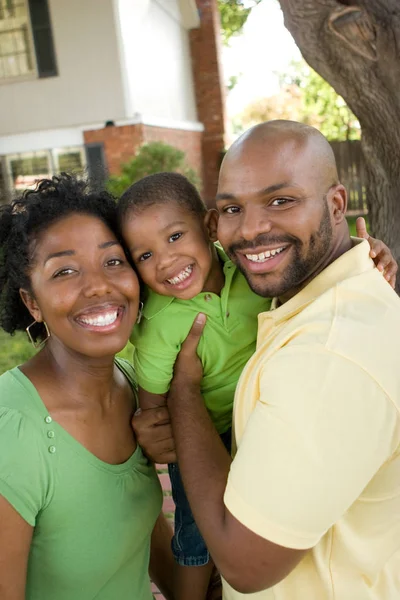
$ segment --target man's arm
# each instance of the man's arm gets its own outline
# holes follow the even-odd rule
[[[224,506],[224,495],[231,463],[231,458],[222,443],[208,414],[200,393],[201,367],[196,355],[196,348],[205,321],[204,314],[196,321],[183,346],[176,365],[175,375],[168,398],[168,402],[179,463],[185,487],[193,513],[215,563],[222,575],[232,587],[243,593],[251,593],[273,586],[287,576],[305,554],[305,550],[295,550],[277,545],[252,532],[238,521]]]

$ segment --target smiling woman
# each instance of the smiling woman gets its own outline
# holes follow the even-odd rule
[[[138,280],[126,257],[117,226],[114,198],[105,193],[90,193],[84,181],[64,175],[40,182],[38,187],[10,205],[0,208],[0,324],[7,333],[27,329],[33,343],[39,350],[31,359],[0,376],[0,597],[4,600],[115,600],[150,600],[149,560],[153,577],[168,596],[170,583],[164,573],[170,571],[170,533],[160,514],[162,496],[156,473],[137,445],[130,423],[137,404],[134,374],[128,362],[114,358],[125,346],[137,316],[140,290]]]

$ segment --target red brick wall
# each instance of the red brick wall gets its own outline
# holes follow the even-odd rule
[[[195,169],[198,174],[202,175],[203,166],[202,161],[202,132],[156,127],[146,125],[144,128],[144,142],[162,141],[185,152],[187,162],[191,167]]]
[[[224,148],[225,118],[225,91],[221,65],[220,17],[218,12],[216,0],[196,0],[200,15],[201,23],[200,28],[190,31],[190,41],[197,107],[199,121],[204,124],[203,143],[203,168],[204,196],[206,201],[211,205],[215,196],[217,185],[221,154]]]
[[[103,143],[105,156],[109,173],[114,174],[120,173],[122,163],[127,162],[132,158],[143,143],[157,141],[162,141],[185,152],[188,164],[202,175],[202,132],[151,126],[140,124],[123,126],[112,126],[84,132],[84,138],[85,144],[96,143]]]
[[[116,126],[111,126],[95,130],[84,131],[84,140],[85,144],[96,143],[103,143],[106,162],[109,174],[119,174],[120,170],[121,164],[128,161],[136,153],[137,149],[143,142],[143,127],[141,123],[136,125]]]

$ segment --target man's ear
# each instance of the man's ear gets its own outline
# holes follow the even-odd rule
[[[347,208],[347,204],[348,200],[346,188],[343,185],[339,184],[332,187],[329,193],[330,197],[329,201],[331,206],[331,213],[333,217],[334,222],[337,224],[341,223],[344,219]]]
[[[219,215],[217,209],[210,209],[207,213],[204,218],[204,224],[208,233],[210,241],[215,242],[217,241],[217,230]]]
[[[35,321],[39,322],[43,322],[43,319],[41,311],[36,301],[30,292],[24,289],[20,288],[19,292],[22,300],[25,305]]]

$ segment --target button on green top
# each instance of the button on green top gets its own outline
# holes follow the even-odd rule
[[[52,422],[52,420],[51,415],[50,417],[49,415],[45,417],[45,422],[48,424]]]

